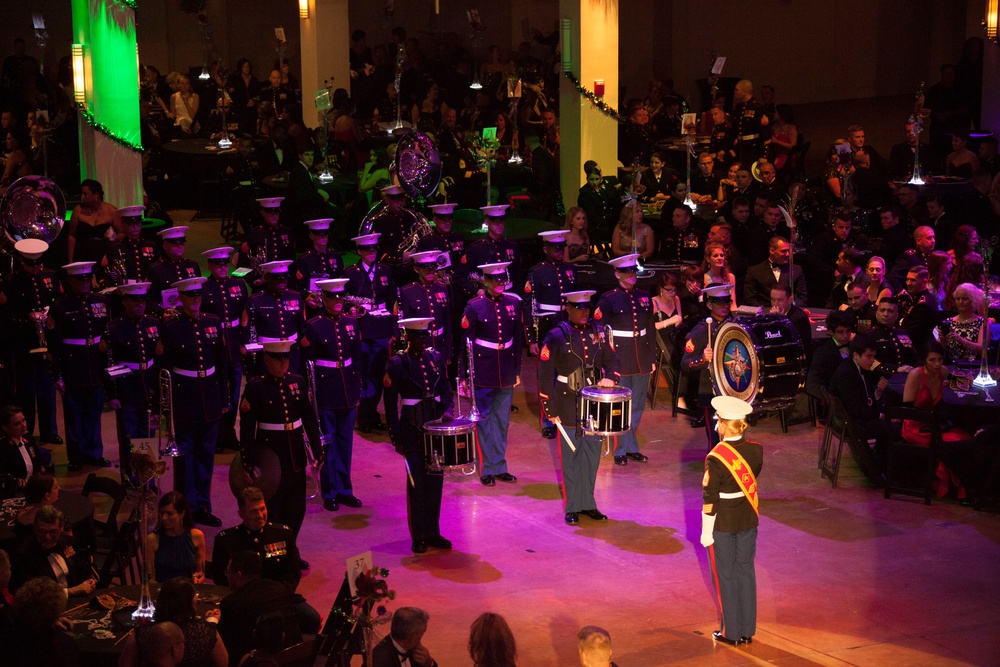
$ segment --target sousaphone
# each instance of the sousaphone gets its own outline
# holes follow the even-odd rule
[[[14,243],[26,239],[39,239],[51,245],[61,233],[65,221],[66,207],[64,194],[55,182],[42,176],[31,175],[20,178],[11,185],[0,200],[0,223],[7,237]]]

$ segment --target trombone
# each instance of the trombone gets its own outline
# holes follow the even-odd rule
[[[474,363],[473,340],[470,338],[467,339],[467,361],[466,368],[468,375],[468,379],[466,385],[471,406],[469,413],[464,418],[472,422],[477,422],[481,420],[481,414],[478,409],[475,396],[475,378]],[[459,395],[461,392],[461,387],[459,387]]]
[[[161,457],[179,457],[181,453],[176,443],[172,403],[172,380],[170,371],[166,369],[161,369],[159,376],[160,400],[160,416],[157,440]],[[166,440],[164,444],[164,431],[166,431]]]

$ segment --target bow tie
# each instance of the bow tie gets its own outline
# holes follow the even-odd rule
[[[777,270],[781,271],[780,270],[784,269],[787,266],[785,265],[776,264],[772,263],[771,265],[771,269],[772,271]]]

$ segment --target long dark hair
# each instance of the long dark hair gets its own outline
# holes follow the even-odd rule
[[[194,607],[194,602],[196,590],[192,581],[183,577],[175,577],[162,584],[159,590],[154,617],[154,622],[160,622],[169,621],[181,625],[195,618],[196,614]]]
[[[174,490],[163,495],[158,503],[158,509],[161,510],[171,504],[177,512],[182,513],[182,524],[185,529],[189,530],[194,527],[193,519],[191,515],[189,503],[183,494]],[[163,532],[162,525],[156,529],[159,534]]]
[[[468,647],[469,653],[476,667],[515,667],[517,658],[516,642],[508,624],[500,614],[485,612],[478,617],[471,626]]]

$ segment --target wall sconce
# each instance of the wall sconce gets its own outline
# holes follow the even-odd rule
[[[605,93],[605,80],[599,79],[594,81],[594,94],[598,97],[603,97]]]
[[[299,10],[299,17],[302,19],[308,19],[310,15],[309,8],[309,0],[298,0]]]
[[[72,56],[74,91],[74,99],[77,104],[85,106],[86,102],[86,92],[85,88],[86,80],[85,73],[84,48],[83,44],[78,44],[74,43],[71,50]]]
[[[998,43],[998,14],[1000,14],[1000,0],[988,0],[984,24],[986,27],[986,34],[988,39],[994,43]]]

